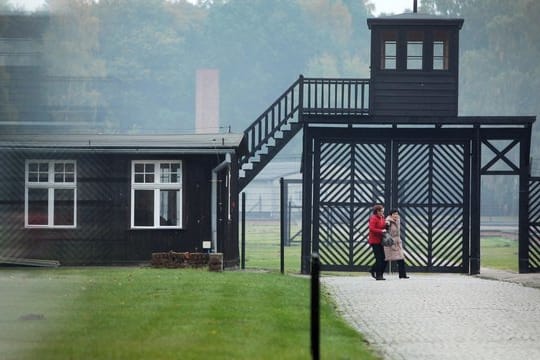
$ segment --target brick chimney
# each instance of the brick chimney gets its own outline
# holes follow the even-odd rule
[[[195,109],[196,113],[195,124],[195,129],[196,133],[219,133],[219,70],[215,69],[198,69],[196,72],[196,100]]]

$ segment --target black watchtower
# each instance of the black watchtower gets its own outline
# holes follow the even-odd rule
[[[463,24],[463,19],[448,18],[414,13],[406,13],[383,18],[371,18],[366,22],[371,30],[371,72],[369,102],[371,115],[378,116],[458,116],[459,31]]]
[[[301,75],[245,132],[249,154],[239,159],[240,176],[239,191],[270,161],[299,130],[303,130],[302,181],[303,196],[302,245],[302,272],[309,273],[310,253],[318,251],[322,270],[339,271],[366,271],[373,260],[367,240],[367,223],[373,204],[382,203],[387,208],[399,207],[403,221],[402,226],[410,271],[458,272],[476,274],[480,271],[480,197],[482,175],[513,175],[519,177],[519,272],[540,271],[540,241],[529,245],[529,227],[540,228],[540,210],[536,224],[528,219],[530,140],[535,116],[458,116],[459,35],[464,19],[415,13],[367,19],[367,24],[371,31],[371,79],[306,78]],[[540,194],[540,179],[536,187]]]

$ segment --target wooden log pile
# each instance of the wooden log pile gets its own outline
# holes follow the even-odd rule
[[[206,253],[200,253],[178,252],[170,251],[168,252],[164,252],[152,253],[151,263],[152,267],[161,268],[202,268],[207,267],[211,271],[223,271],[223,253],[214,253],[210,254]]]

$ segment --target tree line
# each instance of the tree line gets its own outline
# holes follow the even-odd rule
[[[195,109],[195,73],[199,68],[214,68],[220,71],[220,121],[222,126],[240,133],[301,74],[310,77],[369,77],[370,34],[366,24],[374,9],[369,0],[199,0],[195,3],[179,0],[47,0],[45,7],[34,14],[48,16],[49,24],[43,35],[42,66],[47,82],[46,103],[53,106],[67,105],[103,109],[104,132],[178,131],[191,133],[194,129]],[[460,35],[460,78],[459,103],[460,115],[535,115],[540,113],[540,102],[537,95],[540,89],[540,2],[533,0],[422,0],[418,12],[465,18]],[[533,128],[532,158],[540,158],[540,134],[536,124]],[[14,114],[3,90],[0,94],[0,104],[5,114]],[[0,0],[0,10],[16,12],[7,0]],[[0,71],[0,79],[9,80],[7,75]],[[492,181],[493,191],[501,185]]]

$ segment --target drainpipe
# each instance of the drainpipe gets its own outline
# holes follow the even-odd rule
[[[218,172],[227,167],[228,173],[228,178],[230,175],[230,171],[231,157],[230,153],[225,153],[225,160],[220,163],[212,170],[211,191],[211,216],[212,238],[212,252],[217,252],[217,194],[217,184]],[[230,207],[230,191],[229,189],[228,198],[228,202]],[[230,185],[228,188],[230,189]]]

